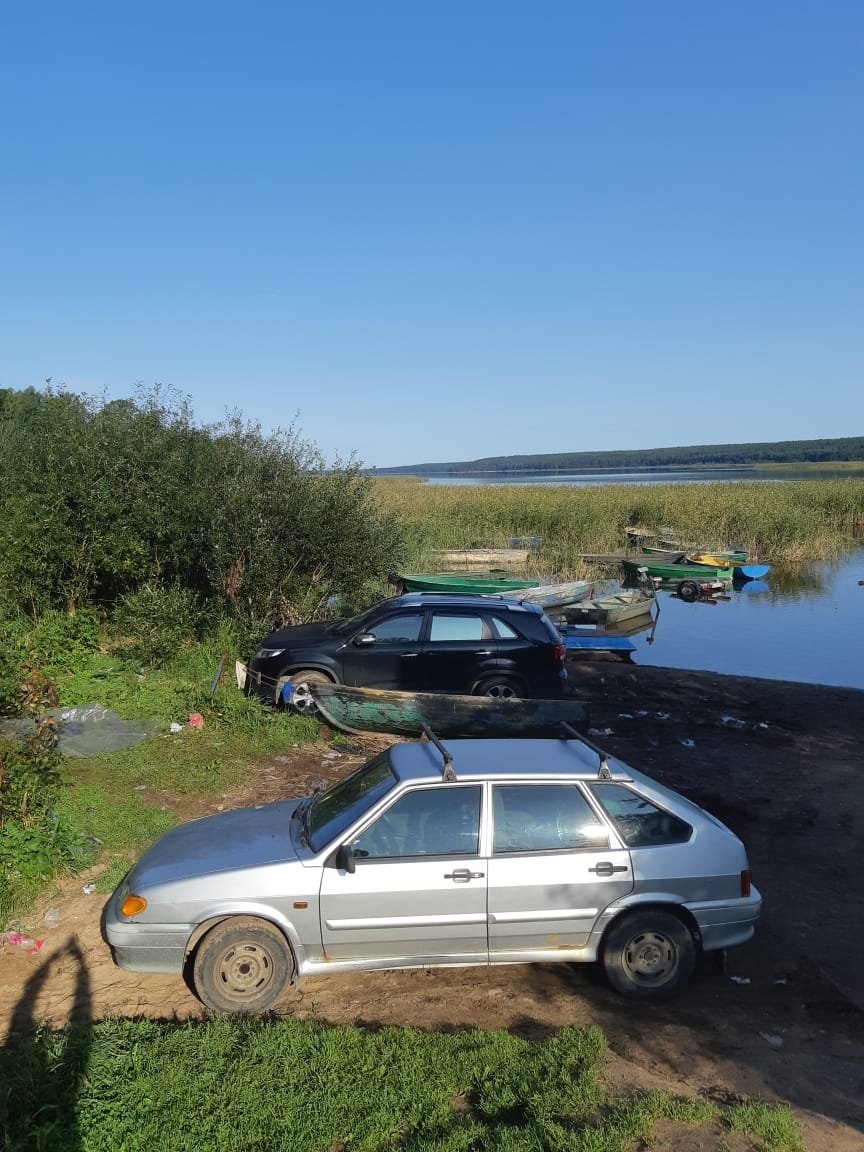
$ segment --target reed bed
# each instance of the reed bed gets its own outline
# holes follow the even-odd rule
[[[561,485],[464,486],[427,484],[416,478],[376,478],[377,495],[382,507],[397,514],[405,532],[407,558],[410,565],[427,565],[436,549],[503,546],[510,537],[540,535],[542,544],[534,565],[540,570],[576,577],[583,572],[582,554],[622,552],[626,542],[625,528],[631,525],[668,530],[680,539],[708,547],[734,546],[748,549],[753,558],[778,563],[837,557],[864,540],[864,479],[852,478],[775,482],[733,482],[712,484],[616,485],[580,488]]]

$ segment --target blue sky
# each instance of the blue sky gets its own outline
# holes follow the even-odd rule
[[[864,4],[850,2],[637,0],[512,3],[508,0],[320,0],[316,3],[95,2],[4,5],[0,25],[0,387],[40,386],[48,376],[76,391],[115,397],[156,382],[189,395],[198,420],[213,423],[235,408],[269,428],[293,422],[330,457],[351,455],[377,466],[488,455],[854,435],[864,433]]]

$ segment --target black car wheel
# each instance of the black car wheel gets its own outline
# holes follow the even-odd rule
[[[507,699],[526,698],[526,694],[519,683],[509,677],[503,676],[496,676],[480,682],[475,691],[476,694],[489,696],[498,699]]]
[[[222,1014],[253,1014],[265,1012],[279,1000],[291,982],[295,968],[292,952],[281,931],[272,924],[253,917],[232,917],[213,928],[202,940],[196,952],[193,967],[193,980],[196,992],[207,1007]]]
[[[691,975],[695,962],[695,944],[690,931],[675,915],[658,910],[648,910],[624,915],[612,925],[604,943],[602,959],[605,972],[612,987],[626,997],[643,1000],[663,999],[674,994]]]
[[[698,583],[694,580],[683,580],[678,584],[677,593],[680,599],[688,602],[692,602],[698,599],[700,594],[700,589]]]
[[[291,674],[290,678],[293,688],[290,700],[290,706],[297,712],[304,715],[310,715],[317,712],[317,705],[307,685],[312,684],[324,684],[332,682],[326,674],[315,670],[302,670]]]

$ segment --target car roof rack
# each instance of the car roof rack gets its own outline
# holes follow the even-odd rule
[[[427,724],[423,723],[421,726],[423,736],[429,741],[433,743],[442,756],[444,762],[443,766],[442,777],[443,782],[455,782],[457,779],[453,766],[453,759],[452,755]]]
[[[598,780],[610,780],[612,775],[608,762],[608,754],[605,750],[579,731],[568,722],[560,721],[561,726],[571,739],[576,739],[597,754],[599,758],[598,773]]]

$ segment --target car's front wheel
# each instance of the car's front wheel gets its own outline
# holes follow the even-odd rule
[[[317,710],[317,705],[308,685],[333,683],[326,674],[316,670],[301,670],[291,673],[289,678],[293,688],[290,698],[290,705],[296,712],[306,715],[314,714]]]
[[[624,915],[612,925],[605,940],[602,957],[605,973],[613,988],[626,997],[643,1000],[661,999],[674,995],[686,981],[694,969],[696,948],[691,932],[675,915],[658,910],[648,910]]]
[[[204,936],[195,954],[192,973],[195,990],[206,1006],[216,1012],[224,1014],[257,1014],[267,1011],[281,998],[292,980],[295,968],[291,949],[280,930],[268,922],[252,917],[232,917],[213,928]]]
[[[480,682],[475,690],[475,694],[483,695],[498,699],[510,699],[525,698],[527,694],[519,683],[510,677],[502,676],[495,676]]]

